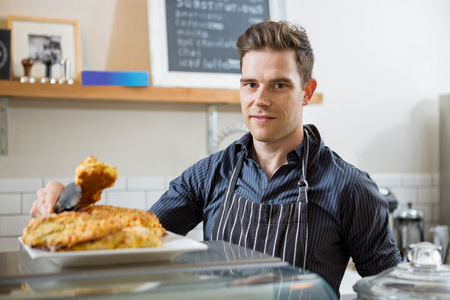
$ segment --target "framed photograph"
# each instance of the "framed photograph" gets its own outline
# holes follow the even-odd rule
[[[162,87],[178,87],[224,89],[239,89],[240,69],[240,61],[235,44],[238,37],[252,24],[265,21],[268,17],[274,21],[285,19],[286,14],[284,5],[285,1],[273,0],[244,0],[210,1],[168,0],[148,0],[150,53],[152,85]]]
[[[76,82],[80,82],[81,76],[81,52],[80,37],[78,21],[74,20],[54,19],[11,15],[7,17],[8,29],[11,29],[11,72],[13,78],[19,78],[24,75],[24,68],[21,61],[26,58],[32,58],[34,63],[31,69],[31,75],[37,79],[45,77],[46,73],[46,67],[44,62],[50,60],[55,63],[52,66],[52,77],[57,79],[61,78],[61,69],[60,62],[62,58],[70,61],[70,78]]]

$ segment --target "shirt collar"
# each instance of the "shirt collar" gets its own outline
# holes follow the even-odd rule
[[[235,153],[241,152],[243,148],[247,157],[251,152],[251,148],[253,144],[251,132],[248,132],[244,135],[238,140],[237,141],[235,145]],[[301,158],[303,154],[303,141],[301,144],[287,154],[287,160],[288,162],[292,161],[297,162],[301,162]]]
[[[300,162],[303,155],[303,140],[302,143],[287,154],[287,161],[290,162],[288,161]]]
[[[253,144],[252,139],[250,132],[248,132],[245,134],[238,140],[237,141],[235,145],[235,153],[241,152],[243,148],[245,153],[247,155],[249,155],[252,144]]]

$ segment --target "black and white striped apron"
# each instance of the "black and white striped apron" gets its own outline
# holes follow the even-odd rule
[[[293,203],[276,205],[257,203],[240,197],[235,191],[235,186],[244,161],[245,154],[243,150],[232,173],[228,186],[225,198],[221,205],[218,215],[215,221],[212,239],[226,241],[277,257],[296,266],[306,268],[306,263],[308,236],[307,206],[308,202],[307,193],[308,188],[307,173],[310,144],[308,131],[304,129],[304,147],[302,165],[302,174],[298,183],[299,191],[297,201]]]

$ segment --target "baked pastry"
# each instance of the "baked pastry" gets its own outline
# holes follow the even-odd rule
[[[117,169],[108,164],[100,162],[93,155],[82,161],[76,169],[75,184],[81,186],[81,198],[77,205],[75,211],[68,211],[58,214],[53,214],[31,220],[28,225],[23,231],[22,241],[32,247],[40,247],[55,251],[88,250],[143,247],[158,247],[162,244],[161,239],[166,233],[155,214],[136,209],[102,205],[93,205],[99,200],[104,189],[112,186],[117,178]]]
[[[62,248],[61,251],[88,250],[112,249],[123,248],[132,248],[155,247],[160,247],[162,243],[160,235],[155,235],[155,232],[145,227],[139,226],[132,227],[126,227],[114,233],[99,239],[76,244],[70,247]]]
[[[140,226],[145,227],[152,231],[155,236],[161,237],[166,234],[166,230],[162,226],[159,221],[157,217],[154,213],[136,209],[130,208],[119,207],[107,205],[93,205],[86,207],[82,208],[78,211],[83,212],[88,212],[105,213],[118,219],[121,223],[123,227],[131,227]]]
[[[166,233],[155,214],[141,210],[103,205],[84,207],[77,211],[67,211],[60,214],[53,214],[35,219],[31,220],[26,228],[24,229],[22,238],[23,242],[31,246],[44,248],[54,251],[93,250],[123,248],[154,247],[160,247],[162,243],[161,239]]]
[[[95,240],[114,233],[121,230],[123,226],[119,220],[105,212],[80,213],[75,211],[67,211],[60,214],[52,214],[31,220],[28,225],[23,231],[22,239],[24,243],[34,247],[44,247],[53,251],[58,248],[69,247],[81,242]]]
[[[90,155],[86,160],[80,162],[75,171],[75,184],[80,185],[81,187],[81,198],[76,207],[82,207],[94,204],[95,203],[100,200],[102,191],[106,188],[113,186],[117,178],[118,174],[117,169],[106,163],[100,162],[94,156]]]

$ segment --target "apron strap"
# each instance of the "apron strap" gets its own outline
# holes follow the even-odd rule
[[[298,183],[299,189],[298,202],[304,201],[308,204],[307,194],[308,188],[309,190],[309,185],[307,181],[307,174],[309,163],[309,156],[310,144],[309,135],[306,129],[304,131],[304,140],[303,138],[304,145],[303,150],[302,169],[302,173],[300,179]]]
[[[315,144],[311,145],[310,150],[310,156],[308,156],[308,172],[309,174],[314,173],[314,171],[317,166],[318,159],[320,154],[321,141],[321,137],[319,132],[315,126],[311,124],[306,124],[308,125],[304,125],[304,132],[307,132],[317,144]]]
[[[224,231],[226,227],[221,225],[226,217],[225,214],[226,213],[223,207],[227,205],[227,203],[230,199],[229,195],[233,194],[236,183],[242,168],[243,163],[245,155],[245,151],[242,149],[238,160],[234,168],[230,178],[224,200],[219,211],[219,215],[216,219],[213,229],[213,240],[215,235],[215,240],[219,240],[219,233],[220,233],[219,229],[222,228]],[[223,238],[223,231],[222,236]],[[217,223],[217,228],[216,226]]]
[[[240,156],[230,178],[228,186],[228,190],[234,190],[235,185],[238,179],[240,172],[242,168],[245,155],[245,153],[244,149],[242,149],[240,155]]]
[[[308,245],[309,236],[308,212],[307,207],[308,209],[308,193],[309,185],[307,179],[307,173],[309,165],[309,160],[310,142],[308,130],[305,127],[304,132],[304,140],[303,138],[304,144],[303,150],[302,171],[300,181],[298,182],[299,188],[298,202],[300,202],[300,207],[302,211],[299,214],[303,212],[303,217],[306,222],[305,227],[305,241],[304,248],[303,265],[303,269],[307,269],[306,268]]]

